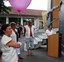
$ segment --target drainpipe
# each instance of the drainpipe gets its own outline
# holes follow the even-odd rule
[[[51,18],[50,16],[50,22],[54,21],[53,20],[53,10],[50,14]],[[53,7],[53,0],[51,0],[51,10]],[[52,23],[51,22],[51,24],[52,24]]]
[[[53,0],[48,0],[48,11],[49,12],[47,18],[48,21],[47,21],[48,24],[47,25],[53,24],[51,23],[53,18],[53,11],[50,10],[52,9],[53,6]],[[51,11],[51,12],[50,12]]]

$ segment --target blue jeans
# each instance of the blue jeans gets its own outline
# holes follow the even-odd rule
[[[34,47],[34,42],[33,37],[29,37],[31,38],[25,38],[26,44],[26,48],[29,49],[33,49]]]

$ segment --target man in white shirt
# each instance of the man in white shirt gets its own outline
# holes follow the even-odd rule
[[[25,39],[26,43],[26,44],[28,55],[32,55],[32,50],[34,47],[34,39],[33,41],[34,37],[34,26],[32,24],[32,20],[29,20],[28,23],[28,25],[24,26],[24,34],[26,41]]]
[[[52,25],[49,25],[47,31],[46,29],[46,33],[47,37],[51,35],[56,34],[56,32],[52,29]],[[47,48],[48,50],[48,39],[46,39]]]
[[[47,30],[46,31],[46,35],[49,36],[53,34],[55,34],[57,33],[53,30],[51,25],[49,25]]]
[[[18,35],[16,27],[16,23],[14,22],[11,23],[12,30],[12,34],[11,35],[12,39],[20,44],[22,43],[20,42],[18,42]],[[16,48],[16,49],[19,59],[25,59],[21,56],[20,49],[20,48]]]

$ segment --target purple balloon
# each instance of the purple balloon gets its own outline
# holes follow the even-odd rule
[[[9,1],[13,8],[19,12],[21,12],[25,10],[29,5],[31,2],[31,0],[9,0]]]

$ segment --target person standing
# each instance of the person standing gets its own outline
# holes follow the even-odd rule
[[[47,31],[46,29],[46,33],[47,37],[51,35],[56,34],[56,32],[52,29],[52,25],[49,25]],[[48,51],[48,37],[46,40],[47,48]]]
[[[20,48],[20,44],[19,44],[10,37],[10,36],[12,33],[12,29],[10,25],[8,24],[4,24],[6,25],[3,25],[1,29],[2,31],[3,37],[2,35],[1,43],[2,47],[1,45],[2,57],[2,62],[18,62],[18,56],[17,58],[16,48]]]
[[[19,43],[21,46],[21,42],[18,41],[18,37],[19,39],[18,34],[16,27],[16,23],[14,22],[11,23],[12,30],[12,34],[11,35],[12,39]],[[16,51],[18,55],[19,60],[20,59],[24,59],[24,57],[22,57],[20,52],[20,48],[16,48]]]
[[[52,25],[49,25],[47,30],[46,31],[46,35],[49,36],[57,33],[52,29]]]
[[[21,36],[22,29],[22,25],[19,23],[17,26],[18,37],[20,38]]]
[[[26,44],[28,55],[32,55],[32,50],[34,47],[34,39],[33,41],[34,35],[34,26],[32,24],[32,20],[29,20],[28,23],[28,25],[24,26],[24,33]]]

